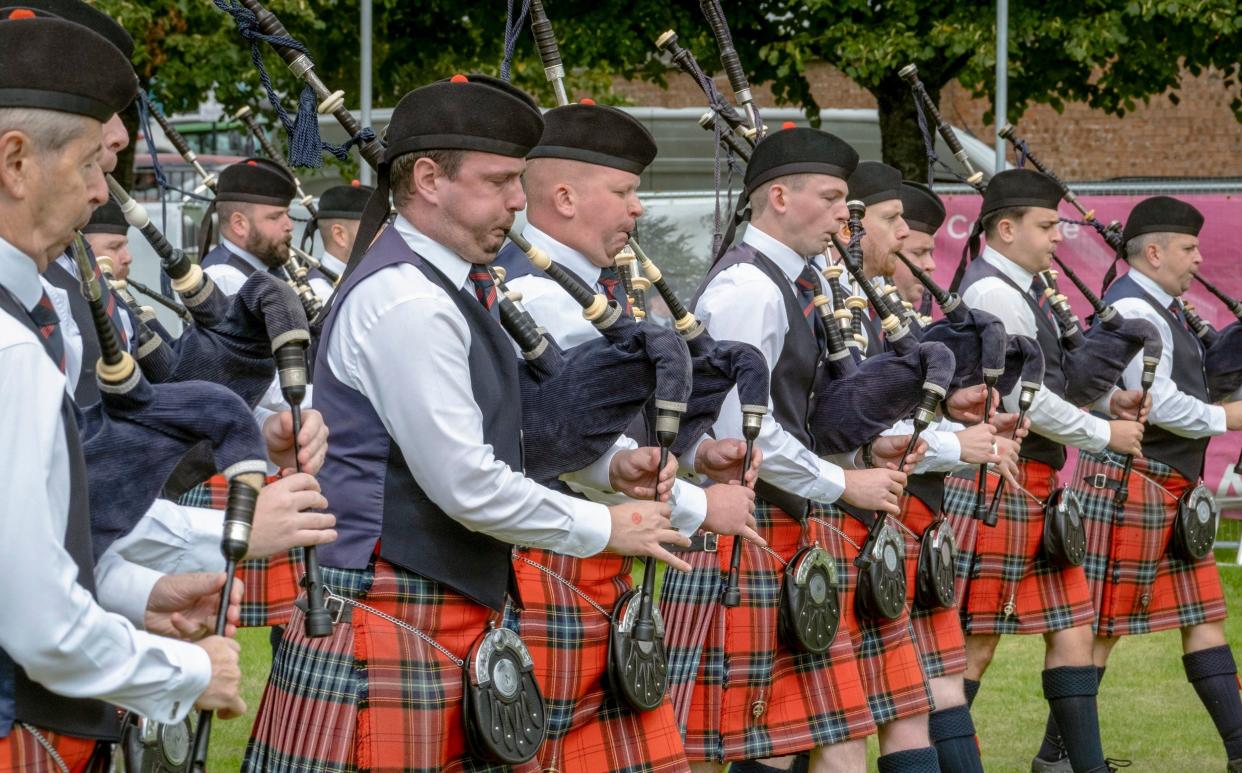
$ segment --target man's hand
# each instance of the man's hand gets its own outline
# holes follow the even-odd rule
[[[667,563],[673,568],[689,572],[690,566],[663,547],[661,543],[688,546],[691,540],[672,528],[670,520],[671,509],[669,505],[650,501],[637,501],[615,505],[609,508],[612,524],[611,534],[606,549],[616,554],[634,556],[652,556]]]
[[[1123,420],[1109,420],[1110,434],[1108,448],[1118,453],[1131,455],[1137,457],[1141,457],[1141,442],[1145,426],[1135,421]]]
[[[1226,426],[1228,431],[1236,431],[1242,428],[1242,401],[1234,401],[1223,404],[1225,412],[1226,420]]]
[[[1020,442],[1002,436],[996,438],[999,459],[996,463],[998,471],[1013,485],[1017,485],[1018,481]]]
[[[303,409],[301,413],[302,424],[298,439],[299,443],[298,460],[301,464],[301,471],[314,475],[322,468],[328,445],[328,429],[320,413],[312,409]],[[291,411],[284,411],[267,418],[262,427],[262,433],[268,449],[269,459],[280,468],[296,468],[293,452],[293,427]]]
[[[737,439],[718,439],[707,438],[697,447],[694,468],[697,473],[705,476],[718,483],[725,483],[741,480],[741,465],[745,455],[745,441]],[[745,484],[751,487],[755,485],[762,459],[762,454],[759,448],[753,448],[750,469],[746,471]]]
[[[955,433],[960,446],[960,461],[973,464],[996,463],[999,459],[994,451],[997,432],[994,426],[988,422],[973,425]]]
[[[216,628],[220,597],[226,578],[224,573],[203,573],[166,575],[156,582],[151,591],[144,616],[144,626],[146,630],[160,635],[188,640],[198,640],[211,634]],[[227,614],[226,636],[233,636],[240,621],[240,608],[243,592],[242,582],[236,579],[232,586]]]
[[[896,470],[903,454],[912,436],[908,435],[879,436],[871,443],[871,456],[877,467]],[[927,449],[927,444],[925,440],[920,439],[907,457],[903,472],[908,473],[912,472],[915,466],[923,459]]]
[[[701,527],[705,530],[725,535],[736,535],[761,545],[766,545],[756,531],[754,493],[752,489],[739,485],[735,482],[730,484],[716,484],[706,488],[707,502],[707,515]]]
[[[985,398],[988,393],[987,387],[983,384],[956,390],[948,395],[943,404],[943,409],[946,416],[955,421],[966,424],[977,423],[986,419],[983,415]],[[991,389],[990,407],[992,412],[998,411],[1000,404],[1000,396],[997,390]]]
[[[267,485],[259,492],[246,559],[260,559],[283,553],[292,548],[326,544],[336,540],[335,517],[331,514],[311,511],[326,508],[328,503],[320,493],[318,482],[308,473],[294,473]]]
[[[1151,397],[1149,393],[1144,400],[1141,390],[1118,390],[1111,396],[1109,406],[1110,414],[1120,419],[1130,421],[1146,421],[1151,409]],[[1140,409],[1140,399],[1142,404]]]
[[[1030,418],[1023,418],[1021,427],[1017,427],[1018,413],[995,413],[989,422],[996,429],[996,434],[1014,438],[1019,441],[1029,435]]]
[[[243,715],[246,711],[246,705],[240,694],[241,671],[239,662],[240,646],[236,640],[215,636],[210,636],[196,643],[210,655],[212,670],[211,681],[195,703],[195,707],[200,710],[214,710],[221,719],[230,719]]]
[[[620,451],[611,458],[609,469],[609,481],[614,490],[637,500],[653,500],[658,485],[659,501],[666,502],[669,498],[678,469],[678,461],[672,453],[668,454],[668,463],[659,473],[658,484],[654,484],[659,466],[660,449],[654,446]]]
[[[906,483],[906,474],[895,470],[876,469],[845,470],[845,491],[841,498],[848,504],[866,510],[875,510],[899,516],[899,499]]]

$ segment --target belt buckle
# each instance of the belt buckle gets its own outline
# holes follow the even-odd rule
[[[1106,474],[1102,473],[1096,473],[1086,477],[1085,482],[1097,489],[1105,489],[1109,487],[1110,480]]]
[[[325,600],[324,604],[325,608],[331,616],[332,625],[340,625],[346,606],[344,598],[336,595],[329,595]]]
[[[707,553],[716,553],[718,549],[718,534],[713,532],[704,532],[702,536],[703,538],[703,551]]]

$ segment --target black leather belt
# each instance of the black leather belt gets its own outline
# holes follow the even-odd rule
[[[670,552],[675,553],[702,552],[713,553],[717,552],[719,535],[712,532],[700,532],[690,537],[690,546],[684,546],[668,544],[663,546]]]

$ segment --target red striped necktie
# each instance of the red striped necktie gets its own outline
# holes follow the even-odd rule
[[[468,276],[474,286],[476,297],[483,306],[490,311],[496,302],[497,296],[497,290],[487,266],[480,264],[473,264]]]
[[[30,310],[30,317],[36,324],[52,359],[63,375],[66,369],[66,351],[63,337],[60,327],[60,319],[53,304],[47,293],[43,292],[39,301],[34,308]]]

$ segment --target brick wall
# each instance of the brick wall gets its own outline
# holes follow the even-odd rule
[[[1061,115],[1045,105],[1028,109],[1019,123],[1020,135],[1029,141],[1034,151],[1064,178],[1081,180],[1123,177],[1242,177],[1242,123],[1236,121],[1229,107],[1231,96],[1218,72],[1206,72],[1197,77],[1185,74],[1178,106],[1160,94],[1121,119],[1092,109],[1083,104],[1069,104]],[[667,91],[649,83],[617,79],[614,87],[637,105],[664,107],[696,107],[705,105],[702,93],[688,76],[671,70]],[[825,108],[875,108],[875,101],[871,95],[829,64],[815,64],[807,70],[814,97]],[[942,92],[941,111],[949,121],[991,142],[992,128],[981,119],[989,106],[986,100],[973,99],[963,87],[953,83]],[[775,104],[768,87],[753,89],[760,106]],[[716,81],[723,94],[730,93],[723,74]]]

